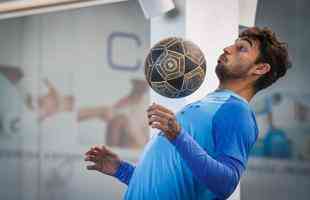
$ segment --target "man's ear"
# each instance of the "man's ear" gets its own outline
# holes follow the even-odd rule
[[[271,66],[267,63],[261,63],[257,64],[254,68],[254,72],[252,72],[256,75],[263,75],[267,73],[271,70]]]

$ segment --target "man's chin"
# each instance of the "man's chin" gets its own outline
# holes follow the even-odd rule
[[[215,70],[216,72],[225,71],[225,65],[221,64],[223,63],[218,63],[216,66]]]
[[[227,77],[227,73],[225,69],[225,65],[224,65],[220,63],[218,63],[215,69],[215,72],[217,76],[220,81],[225,80]]]
[[[215,69],[215,72],[217,76],[221,81],[223,77],[223,75],[224,75],[222,71],[223,71],[222,68],[224,66],[222,66],[218,64]]]

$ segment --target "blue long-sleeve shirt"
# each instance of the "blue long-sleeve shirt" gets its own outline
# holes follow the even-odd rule
[[[178,137],[172,142],[182,157],[189,167],[193,174],[201,183],[206,185],[213,193],[220,197],[227,198],[234,190],[238,184],[240,177],[244,170],[244,168],[241,163],[237,160],[228,156],[222,155],[216,158],[212,158],[189,134],[182,130]]]
[[[192,171],[192,172],[201,182],[201,183],[206,185],[215,193],[219,195],[217,196],[227,197],[233,192],[235,188],[238,184],[240,177],[244,170],[244,167],[236,160],[232,158],[226,156],[222,156],[215,159],[208,155],[208,153],[203,149],[197,143],[191,136],[184,131],[182,131],[176,139],[172,141],[175,146],[181,155]],[[127,185],[128,185],[135,168],[132,164],[123,161],[114,176],[122,182]]]
[[[177,199],[227,199],[236,187],[245,168],[249,152],[257,137],[258,130],[256,125],[255,118],[246,101],[230,91],[225,90],[215,92],[203,99],[184,108],[177,116],[179,123],[181,124],[182,130],[175,140],[170,141],[161,134],[153,138],[147,146],[136,168],[128,163],[122,163],[115,176],[129,186],[124,198],[127,199],[166,199],[170,198]]]
[[[128,185],[133,173],[134,173],[134,171],[135,167],[131,164],[127,162],[123,161],[122,161],[119,166],[115,174],[114,173],[114,177],[115,177],[122,182],[127,185]]]

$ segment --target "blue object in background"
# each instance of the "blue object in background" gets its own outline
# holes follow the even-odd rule
[[[250,154],[251,156],[260,157],[264,157],[265,155],[264,144],[264,140],[262,139],[258,139],[252,149]]]
[[[272,129],[270,130],[269,130],[264,139],[264,153],[266,157],[276,158],[287,159],[291,157],[291,147],[290,142],[285,133],[285,132],[279,129]]]

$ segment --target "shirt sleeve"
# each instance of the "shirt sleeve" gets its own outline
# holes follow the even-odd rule
[[[115,179],[116,178],[123,183],[127,185],[129,185],[130,180],[134,172],[135,168],[132,164],[128,163],[129,162],[122,161],[120,165],[114,175]]]
[[[258,131],[254,115],[246,106],[241,103],[237,102],[231,103],[226,103],[218,110],[213,119],[212,129],[212,133],[214,138],[215,148],[215,157],[222,157],[224,156],[232,158],[236,160],[245,168],[248,158],[249,153],[257,138]]]
[[[223,156],[216,159],[212,158],[183,128],[182,130],[175,140],[170,141],[176,148],[192,172],[194,177],[201,183],[207,186],[208,189],[214,193],[217,197],[221,199],[225,199],[229,197],[234,190],[238,184],[240,178],[239,174],[241,174],[244,170],[239,163],[235,160],[229,157]]]

